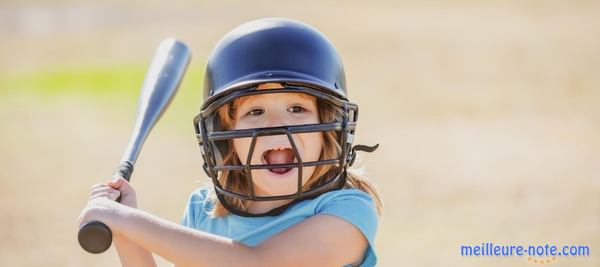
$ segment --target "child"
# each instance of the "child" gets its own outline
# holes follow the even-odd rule
[[[349,171],[359,150],[371,152],[377,148],[352,144],[358,116],[358,106],[348,101],[343,67],[335,49],[325,37],[312,27],[296,21],[278,18],[268,18],[249,22],[238,27],[221,39],[209,58],[205,74],[204,101],[200,114],[193,120],[204,160],[204,170],[212,181],[212,187],[200,188],[192,193],[180,226],[136,209],[135,190],[122,178],[94,186],[88,205],[80,217],[80,224],[94,220],[102,221],[112,230],[114,242],[123,266],[155,266],[152,252],[181,266],[375,266],[376,257],[373,245],[381,203],[375,189],[368,181]],[[122,198],[120,204],[114,201],[120,194]]]

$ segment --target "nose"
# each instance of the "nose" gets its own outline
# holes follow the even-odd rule
[[[283,130],[274,135],[260,136],[262,142],[274,144],[278,144],[285,147],[291,146],[291,145],[286,134],[287,131]],[[264,127],[270,128],[273,127],[281,127],[291,125],[290,121],[284,116],[286,115],[280,113],[276,114],[270,113],[272,114],[267,114],[266,123]]]
[[[277,112],[271,112],[267,114],[267,123],[266,127],[275,127],[286,126],[290,124],[288,120],[286,118],[283,113]]]

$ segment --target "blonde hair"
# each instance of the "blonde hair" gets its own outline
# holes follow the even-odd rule
[[[373,184],[365,177],[348,168],[346,183],[344,188],[354,188],[365,192],[371,196],[375,203],[378,214],[381,215],[382,209],[382,202]],[[248,194],[249,190],[245,175],[243,171],[237,171],[223,170],[218,176],[218,180],[225,189],[244,194]],[[301,190],[306,191],[324,183],[337,174],[337,170],[330,165],[318,165],[311,176]],[[334,131],[322,132],[323,142],[323,148],[320,156],[320,160],[336,158],[341,149],[338,141],[338,133]],[[222,130],[232,130],[235,121],[236,109],[240,103],[238,98],[219,108],[217,112],[218,117]],[[323,100],[317,98],[317,107],[319,114],[319,119],[321,123],[326,122],[341,121],[343,116],[341,108],[328,103]],[[233,140],[227,140],[228,150],[223,157],[222,165],[242,165],[239,160],[233,148]],[[212,217],[221,217],[230,213],[216,198],[215,190],[211,190],[210,198],[215,205],[212,211]],[[228,204],[235,209],[247,212],[248,208],[248,201],[228,196],[223,196]]]

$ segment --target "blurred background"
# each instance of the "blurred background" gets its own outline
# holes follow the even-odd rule
[[[85,254],[76,241],[76,219],[85,205],[92,184],[109,180],[127,143],[135,114],[135,107],[143,77],[160,40],[176,36],[191,46],[193,58],[177,97],[149,137],[137,163],[132,181],[137,191],[140,208],[172,221],[180,221],[188,195],[207,180],[201,169],[201,160],[191,120],[200,107],[204,63],[213,46],[225,33],[241,23],[257,18],[280,16],[303,21],[319,29],[336,45],[345,63],[351,99],[362,107],[356,143],[382,144],[377,152],[364,155],[361,163],[382,194],[385,206],[376,242],[380,266],[535,266],[549,258],[460,256],[460,246],[492,242],[505,245],[588,245],[592,255],[581,257],[558,257],[543,264],[558,266],[600,266],[600,230],[600,17],[600,1],[325,1],[310,3],[295,1],[65,1],[2,0],[0,10],[0,266],[118,266],[119,262],[114,247],[102,255]],[[165,260],[159,259],[160,266],[170,266]]]

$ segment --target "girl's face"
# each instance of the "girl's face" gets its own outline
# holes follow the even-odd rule
[[[315,97],[299,93],[275,93],[240,97],[236,111],[233,129],[245,129],[294,125],[319,123],[318,111]],[[289,195],[297,192],[298,168],[278,168],[276,169],[258,169],[252,170],[255,194],[261,196]],[[252,165],[294,163],[298,162],[293,152],[292,147],[286,135],[258,136],[251,161]],[[303,162],[318,161],[320,156],[322,147],[322,132],[296,134],[292,135],[294,141]],[[245,165],[252,138],[238,138],[233,141],[234,148],[241,163]],[[314,171],[315,167],[303,167],[302,176],[302,186],[306,183]],[[283,88],[279,83],[267,83],[259,85],[258,89],[266,89]]]

